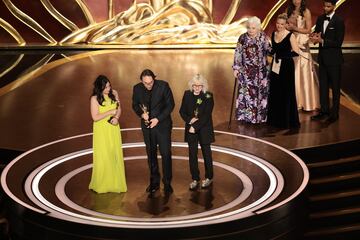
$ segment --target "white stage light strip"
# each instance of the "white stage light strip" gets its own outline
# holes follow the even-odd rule
[[[226,217],[231,217],[238,218],[234,215],[247,211],[263,202],[268,198],[269,198],[276,188],[276,178],[273,172],[264,164],[251,158],[251,157],[244,155],[239,151],[231,149],[226,150],[226,148],[214,146],[213,145],[211,150],[225,153],[233,156],[240,157],[257,165],[266,172],[270,180],[270,185],[266,193],[261,198],[249,205],[231,212],[205,218],[170,222],[155,223],[147,222],[136,222],[116,221],[108,219],[100,219],[71,212],[58,207],[48,201],[43,197],[38,188],[38,186],[42,176],[53,167],[63,162],[71,159],[77,157],[76,154],[72,157],[67,157],[49,165],[44,168],[37,174],[32,183],[32,190],[37,199],[47,206],[60,213],[76,218],[80,218],[85,221],[88,220],[88,224],[95,224],[93,222],[101,223],[108,227],[109,225],[115,226],[119,226],[149,228],[156,226],[163,228],[171,227],[175,225],[178,227],[180,226],[193,225],[198,225],[207,224],[212,221],[218,221],[223,222]],[[123,144],[123,148],[134,147],[144,147],[145,143],[134,143],[130,144]],[[186,143],[173,142],[172,146],[179,147],[187,147]],[[248,216],[252,215],[254,213],[250,212],[245,214]],[[52,211],[49,215],[55,214]]]
[[[16,196],[12,193],[7,184],[6,179],[8,173],[12,166],[14,165],[20,160],[24,157],[37,150],[57,143],[69,140],[86,136],[92,135],[92,133],[86,133],[88,134],[83,134],[70,137],[61,139],[41,145],[35,148],[31,149],[17,157],[7,165],[6,166],[3,171],[1,175],[1,184],[3,188],[5,193],[9,196],[15,201],[21,205],[27,208],[39,213],[46,214],[46,212],[40,209],[34,207],[21,200]]]
[[[60,179],[56,185],[55,192],[59,200],[63,202],[66,205],[80,212],[90,215],[98,217],[127,221],[135,221],[156,222],[160,222],[169,221],[190,219],[203,217],[215,214],[221,212],[225,211],[234,207],[241,203],[249,197],[253,189],[253,185],[249,177],[237,169],[219,162],[214,161],[213,164],[226,170],[232,173],[240,179],[243,185],[243,190],[234,200],[229,203],[218,208],[207,211],[200,213],[183,216],[174,217],[152,218],[145,218],[127,217],[108,214],[103,213],[91,210],[83,207],[75,203],[69,199],[65,192],[65,186],[68,181],[73,177],[81,172],[86,170],[92,167],[92,164],[86,165],[75,170],[67,174]],[[137,156],[135,157],[129,157],[124,160],[131,160],[146,159],[148,156]],[[189,157],[179,156],[172,156],[173,159],[185,160],[187,161]],[[204,160],[199,159],[200,163]]]
[[[307,168],[304,162],[292,152],[282,147],[267,141],[260,139],[240,134],[222,131],[215,130],[216,133],[240,137],[250,139],[270,145],[281,150],[285,152],[294,158],[302,167],[304,176],[301,184],[297,191],[295,192],[289,197],[280,202],[279,203],[268,208],[263,209],[255,213],[259,214],[276,208],[292,200],[302,192],[306,186],[309,180],[309,173]],[[37,150],[53,144],[69,140],[86,136],[92,135],[92,133],[86,133],[88,134],[83,134],[62,139],[55,141],[39,146],[24,153],[19,156],[6,166],[2,173],[1,178],[1,184],[6,194],[12,198],[12,199],[25,207],[37,212],[42,213],[47,213],[41,209],[36,208],[19,199],[16,195],[12,193],[7,184],[6,178],[11,167],[24,157],[29,154]],[[126,129],[122,129],[121,131],[125,131],[142,130],[139,128],[130,128]],[[174,127],[173,130],[184,130],[184,128]]]
[[[53,210],[46,205],[45,205],[41,202],[39,202],[37,198],[33,195],[32,186],[33,179],[35,178],[39,171],[57,162],[62,163],[64,162],[64,159],[71,159],[74,153],[70,153],[56,158],[49,161],[41,165],[32,171],[27,178],[24,185],[24,189],[26,194],[33,203],[34,203],[43,209],[44,209],[48,212],[52,211]],[[90,154],[88,149],[86,150],[78,151],[77,154],[77,158],[78,157]]]
[[[228,132],[215,130],[216,133],[220,133],[228,135],[237,136],[254,140],[260,142],[265,143],[279,149],[293,157],[299,164],[302,168],[303,172],[304,175],[303,180],[297,191],[296,191],[291,195],[282,201],[272,206],[258,211],[256,214],[260,214],[265,212],[270,211],[281,206],[290,201],[300,194],[300,193],[304,191],[305,188],[309,181],[309,171],[306,165],[297,155],[290,151],[280,146],[270,142],[257,138],[239,134],[235,133]]]

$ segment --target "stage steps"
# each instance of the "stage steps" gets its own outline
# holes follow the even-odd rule
[[[344,173],[351,172],[357,169],[360,169],[360,164],[359,157],[360,156],[356,155],[355,156],[351,156],[346,158],[342,158],[335,160],[325,161],[321,161],[307,164],[308,168],[311,169],[311,173],[319,177],[322,176],[327,176],[330,174],[336,174],[340,172]]]
[[[310,179],[308,187],[308,203],[310,212],[308,228],[305,234],[305,240],[315,240],[343,239],[347,240],[360,239],[360,145],[360,141],[355,140],[347,143],[342,143],[324,146],[315,147],[311,149],[299,150],[294,151],[306,162],[310,172]]]
[[[318,193],[324,192],[324,193],[328,192],[332,192],[336,190],[340,190],[342,191],[348,189],[360,189],[360,171],[356,171],[352,172],[335,174],[332,174],[328,176],[320,177],[315,179],[311,179],[309,182],[309,189],[311,192]]]
[[[305,239],[308,240],[317,240],[321,239],[332,240],[354,240],[359,239],[360,233],[360,223],[356,223],[358,224],[346,225],[341,225],[333,227],[327,228],[322,228],[312,231],[307,232],[305,235]]]

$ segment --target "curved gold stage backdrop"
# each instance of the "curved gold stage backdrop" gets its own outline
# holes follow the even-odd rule
[[[199,44],[222,46],[227,46],[235,44],[239,35],[246,31],[245,23],[249,15],[258,15],[262,20],[262,27],[268,32],[272,31],[274,23],[273,17],[284,10],[287,5],[287,0],[201,0],[94,0],[34,0],[30,1],[18,0],[3,0],[0,4],[0,44],[5,45],[69,45],[74,46],[111,44],[122,45],[151,45],[160,46]],[[354,0],[340,0],[337,5],[339,13],[348,16],[351,7],[360,4]],[[308,5],[313,13],[313,22],[322,12],[322,1],[316,0],[308,0]],[[356,34],[354,40],[352,36],[347,36],[346,40],[355,41],[360,38]]]

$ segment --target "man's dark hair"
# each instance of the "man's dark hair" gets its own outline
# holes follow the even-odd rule
[[[146,76],[151,76],[155,81],[156,76],[150,69],[146,69],[144,70],[143,70],[140,76],[140,80],[142,80],[142,78]]]
[[[328,2],[332,4],[332,5],[336,5],[337,1],[338,0],[324,0],[324,2]]]

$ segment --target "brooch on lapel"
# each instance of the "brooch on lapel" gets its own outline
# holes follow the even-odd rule
[[[200,105],[202,103],[202,99],[200,98],[198,98],[196,102],[196,104]]]
[[[204,96],[207,98],[211,98],[212,97],[211,94],[208,93]]]

